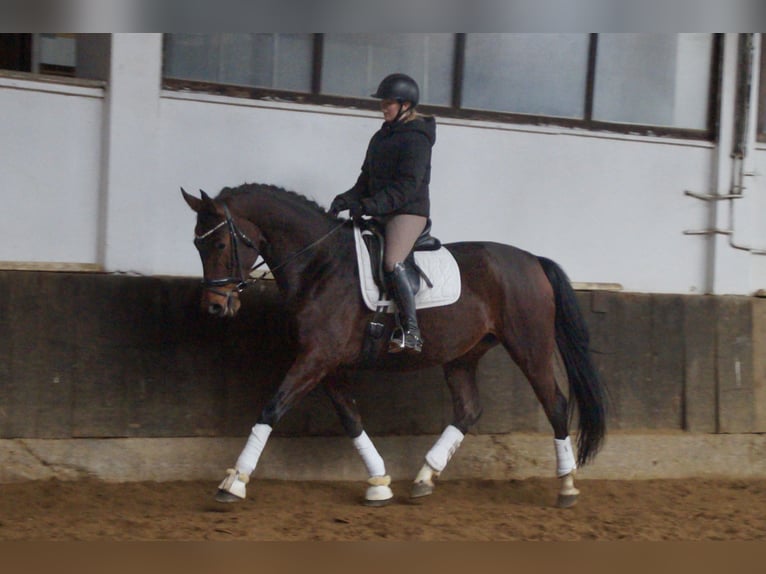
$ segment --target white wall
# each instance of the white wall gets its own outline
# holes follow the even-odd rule
[[[161,34],[118,34],[112,39],[111,92],[105,102],[90,95],[46,95],[69,106],[67,117],[53,111],[54,104],[37,103],[35,90],[0,87],[0,111],[11,101],[16,129],[37,134],[17,141],[3,129],[0,154],[0,184],[5,196],[8,188],[23,217],[8,216],[4,210],[0,260],[98,262],[110,271],[199,276],[201,267],[191,239],[195,217],[181,199],[179,186],[196,193],[199,187],[214,195],[220,188],[250,181],[276,184],[305,194],[325,205],[354,183],[370,136],[382,122],[377,113],[328,107],[240,99],[160,90]],[[732,166],[712,143],[580,131],[571,129],[471,122],[440,118],[433,158],[432,197],[434,233],[444,241],[489,240],[510,243],[559,261],[576,282],[617,282],[630,291],[689,293],[748,293],[766,286],[766,259],[724,246],[728,238],[684,235],[684,230],[705,229],[711,226],[711,205],[684,195],[684,189],[702,193],[721,193]],[[736,207],[749,213],[747,233],[766,248],[765,182],[752,177],[752,198]],[[46,215],[37,235],[10,249],[4,237],[29,228],[34,196],[57,207]],[[724,113],[732,115],[736,34],[727,35]],[[76,229],[68,242],[56,240],[58,213],[73,204]],[[759,150],[752,160],[761,173],[766,173],[766,150]],[[30,171],[46,184],[41,186],[24,176]],[[730,130],[732,121],[726,120],[722,129]],[[99,180],[104,182],[99,205]],[[714,281],[718,272],[727,281]]]
[[[527,131],[496,125],[440,120],[433,155],[432,200],[433,233],[445,241],[486,240],[510,243],[559,260],[575,281],[618,282],[633,290],[648,291],[701,292],[703,280],[704,240],[683,235],[683,229],[705,226],[706,207],[684,196],[684,189],[707,189],[713,148],[707,144],[599,136],[543,128]],[[251,103],[240,105],[223,98],[201,97],[205,102],[174,98],[163,98],[162,156],[166,159],[164,193],[173,196],[166,210],[188,209],[179,197],[178,186],[195,191],[217,192],[221,187],[251,181],[272,183],[301,192],[328,206],[334,194],[351,187],[357,176],[369,138],[381,122],[377,114],[333,112],[294,113],[298,106]],[[172,227],[186,225],[173,258],[183,250],[191,253],[177,269],[169,259],[162,263],[179,273],[199,264],[189,238],[193,223],[191,210]]]
[[[0,261],[55,262],[95,262],[97,256],[95,238],[98,225],[98,195],[100,171],[103,89],[36,82],[0,77],[0,196],[3,201],[0,210]]]

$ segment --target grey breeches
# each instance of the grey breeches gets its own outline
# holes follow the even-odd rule
[[[404,261],[409,254],[415,242],[424,229],[427,222],[427,218],[422,216],[406,214],[403,214],[394,216],[386,222],[386,245],[384,259],[385,271],[392,271],[396,263]]]

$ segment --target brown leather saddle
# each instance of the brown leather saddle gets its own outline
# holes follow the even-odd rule
[[[375,219],[362,219],[359,223],[362,236],[370,257],[373,279],[383,295],[388,294],[390,287],[386,280],[383,265],[383,258],[385,247],[385,234],[383,224]],[[429,287],[433,287],[431,281],[422,269],[416,263],[414,253],[418,251],[435,251],[441,248],[441,241],[430,234],[432,220],[428,219],[425,228],[415,243],[412,250],[404,262],[408,278],[414,293],[418,293],[421,277]]]
[[[362,238],[369,253],[372,276],[380,292],[379,301],[388,301],[391,287],[388,283],[383,265],[385,245],[385,234],[383,224],[373,219],[363,219],[354,223],[359,226]],[[417,265],[414,255],[415,251],[435,251],[441,248],[441,242],[430,234],[431,222],[429,218],[423,231],[416,241],[412,250],[404,262],[408,279],[413,288],[413,293],[418,293],[420,286],[421,277],[430,288],[434,286],[423,270]],[[386,331],[386,306],[379,306],[368,325],[361,355],[362,363],[374,364],[379,347],[379,342]],[[396,329],[401,330],[399,316],[395,313]]]

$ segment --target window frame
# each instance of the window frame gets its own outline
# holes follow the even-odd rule
[[[456,33],[452,86],[451,106],[441,106],[422,104],[418,107],[424,112],[441,117],[462,120],[572,128],[601,132],[715,141],[718,133],[718,108],[721,79],[723,42],[723,33],[713,33],[713,51],[711,59],[711,78],[708,95],[707,127],[703,129],[682,128],[644,124],[632,124],[593,120],[593,105],[596,76],[596,65],[599,33],[589,33],[588,61],[582,118],[565,118],[550,116],[481,110],[461,107],[462,89],[465,67],[466,33]],[[162,88],[171,91],[192,91],[239,98],[279,100],[316,105],[330,105],[368,110],[378,110],[378,102],[370,99],[321,94],[324,34],[316,32],[313,36],[313,53],[311,85],[311,92],[297,92],[267,88],[226,84],[169,77],[162,75]],[[764,74],[764,60],[762,55],[760,74]],[[761,99],[764,99],[764,82],[761,86]]]
[[[759,85],[757,107],[758,105],[757,117],[756,140],[760,143],[766,143],[766,43],[766,34],[760,33],[760,40]]]

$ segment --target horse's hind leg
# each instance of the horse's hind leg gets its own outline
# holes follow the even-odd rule
[[[556,458],[556,476],[561,480],[561,486],[557,500],[557,507],[564,508],[572,506],[577,502],[579,491],[574,485],[574,477],[577,466],[571,444],[568,427],[568,402],[556,382],[554,374],[554,353],[539,353],[534,356],[517,362],[529,381],[554,431],[554,446]]]
[[[347,435],[351,438],[356,449],[363,461],[368,472],[368,485],[365,495],[365,506],[383,506],[389,503],[393,498],[393,493],[390,487],[391,478],[386,472],[384,460],[380,455],[369,437],[364,430],[358,409],[348,386],[348,380],[345,374],[336,374],[325,379],[325,388],[334,406]]]
[[[478,358],[456,360],[445,365],[444,372],[453,402],[453,423],[447,426],[437,441],[426,455],[424,464],[416,476],[411,492],[411,498],[418,498],[432,494],[435,486],[434,481],[443,471],[461,443],[466,432],[479,418],[481,414],[478,390],[476,383],[476,371],[478,363]]]
[[[552,360],[550,371],[544,378],[545,383],[541,385],[537,380],[530,379],[534,389],[554,430],[554,446],[556,458],[556,476],[561,480],[561,486],[557,500],[557,506],[561,508],[572,507],[577,501],[579,491],[574,485],[574,477],[577,467],[568,429],[568,402],[556,383],[553,373]]]
[[[554,429],[554,446],[556,458],[556,476],[560,479],[561,485],[557,500],[557,506],[561,508],[567,508],[576,504],[580,491],[574,486],[574,478],[577,466],[569,434],[568,423],[568,404],[567,400],[556,383],[553,373],[551,371],[550,379],[555,393],[554,406],[551,413],[545,408],[546,414]]]

